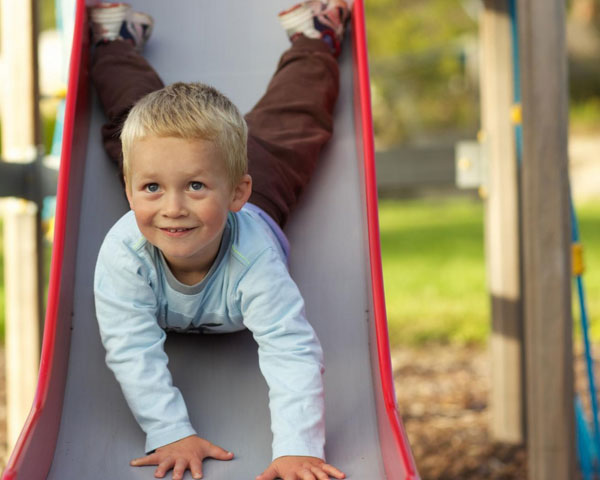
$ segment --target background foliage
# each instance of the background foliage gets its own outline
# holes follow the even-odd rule
[[[365,0],[376,142],[379,149],[386,148],[401,142],[416,141],[425,136],[437,135],[441,132],[474,136],[477,129],[479,114],[477,79],[477,17],[480,6],[479,0]]]

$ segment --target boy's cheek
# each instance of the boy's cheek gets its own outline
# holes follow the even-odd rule
[[[131,185],[127,182],[125,187],[125,191],[128,202],[131,210],[134,210],[134,206],[132,190]]]

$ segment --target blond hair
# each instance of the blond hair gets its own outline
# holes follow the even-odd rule
[[[173,137],[185,139],[200,139],[214,142],[224,156],[226,167],[231,185],[235,186],[247,170],[247,124],[235,106],[228,98],[212,87],[201,83],[188,83],[178,82],[151,93],[139,100],[130,112],[122,128],[121,137],[123,152],[123,172],[126,179],[130,179],[130,154],[134,142],[148,136],[165,137]]]

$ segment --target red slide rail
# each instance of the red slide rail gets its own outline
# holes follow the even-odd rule
[[[380,441],[387,479],[395,479],[418,480],[418,475],[409,444],[398,413],[393,381],[386,313],[382,270],[379,226],[374,141],[365,20],[363,0],[355,0],[352,14],[355,97],[357,140],[362,152],[364,160],[368,236],[373,302],[373,312],[375,320],[375,334],[377,350],[376,358],[378,369],[374,368],[374,373],[379,372],[379,379],[375,379],[375,389],[378,390],[377,380],[380,380],[377,410]]]

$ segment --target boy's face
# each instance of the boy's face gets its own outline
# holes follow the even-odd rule
[[[134,212],[139,229],[148,241],[161,250],[176,277],[180,279],[199,281],[207,272],[218,253],[228,211],[239,211],[247,200],[251,190],[251,179],[247,174],[235,188],[231,187],[221,152],[212,142],[198,139],[190,140],[171,137],[156,137],[150,136],[134,142],[130,154],[129,177],[126,181],[126,191],[130,206]]]

